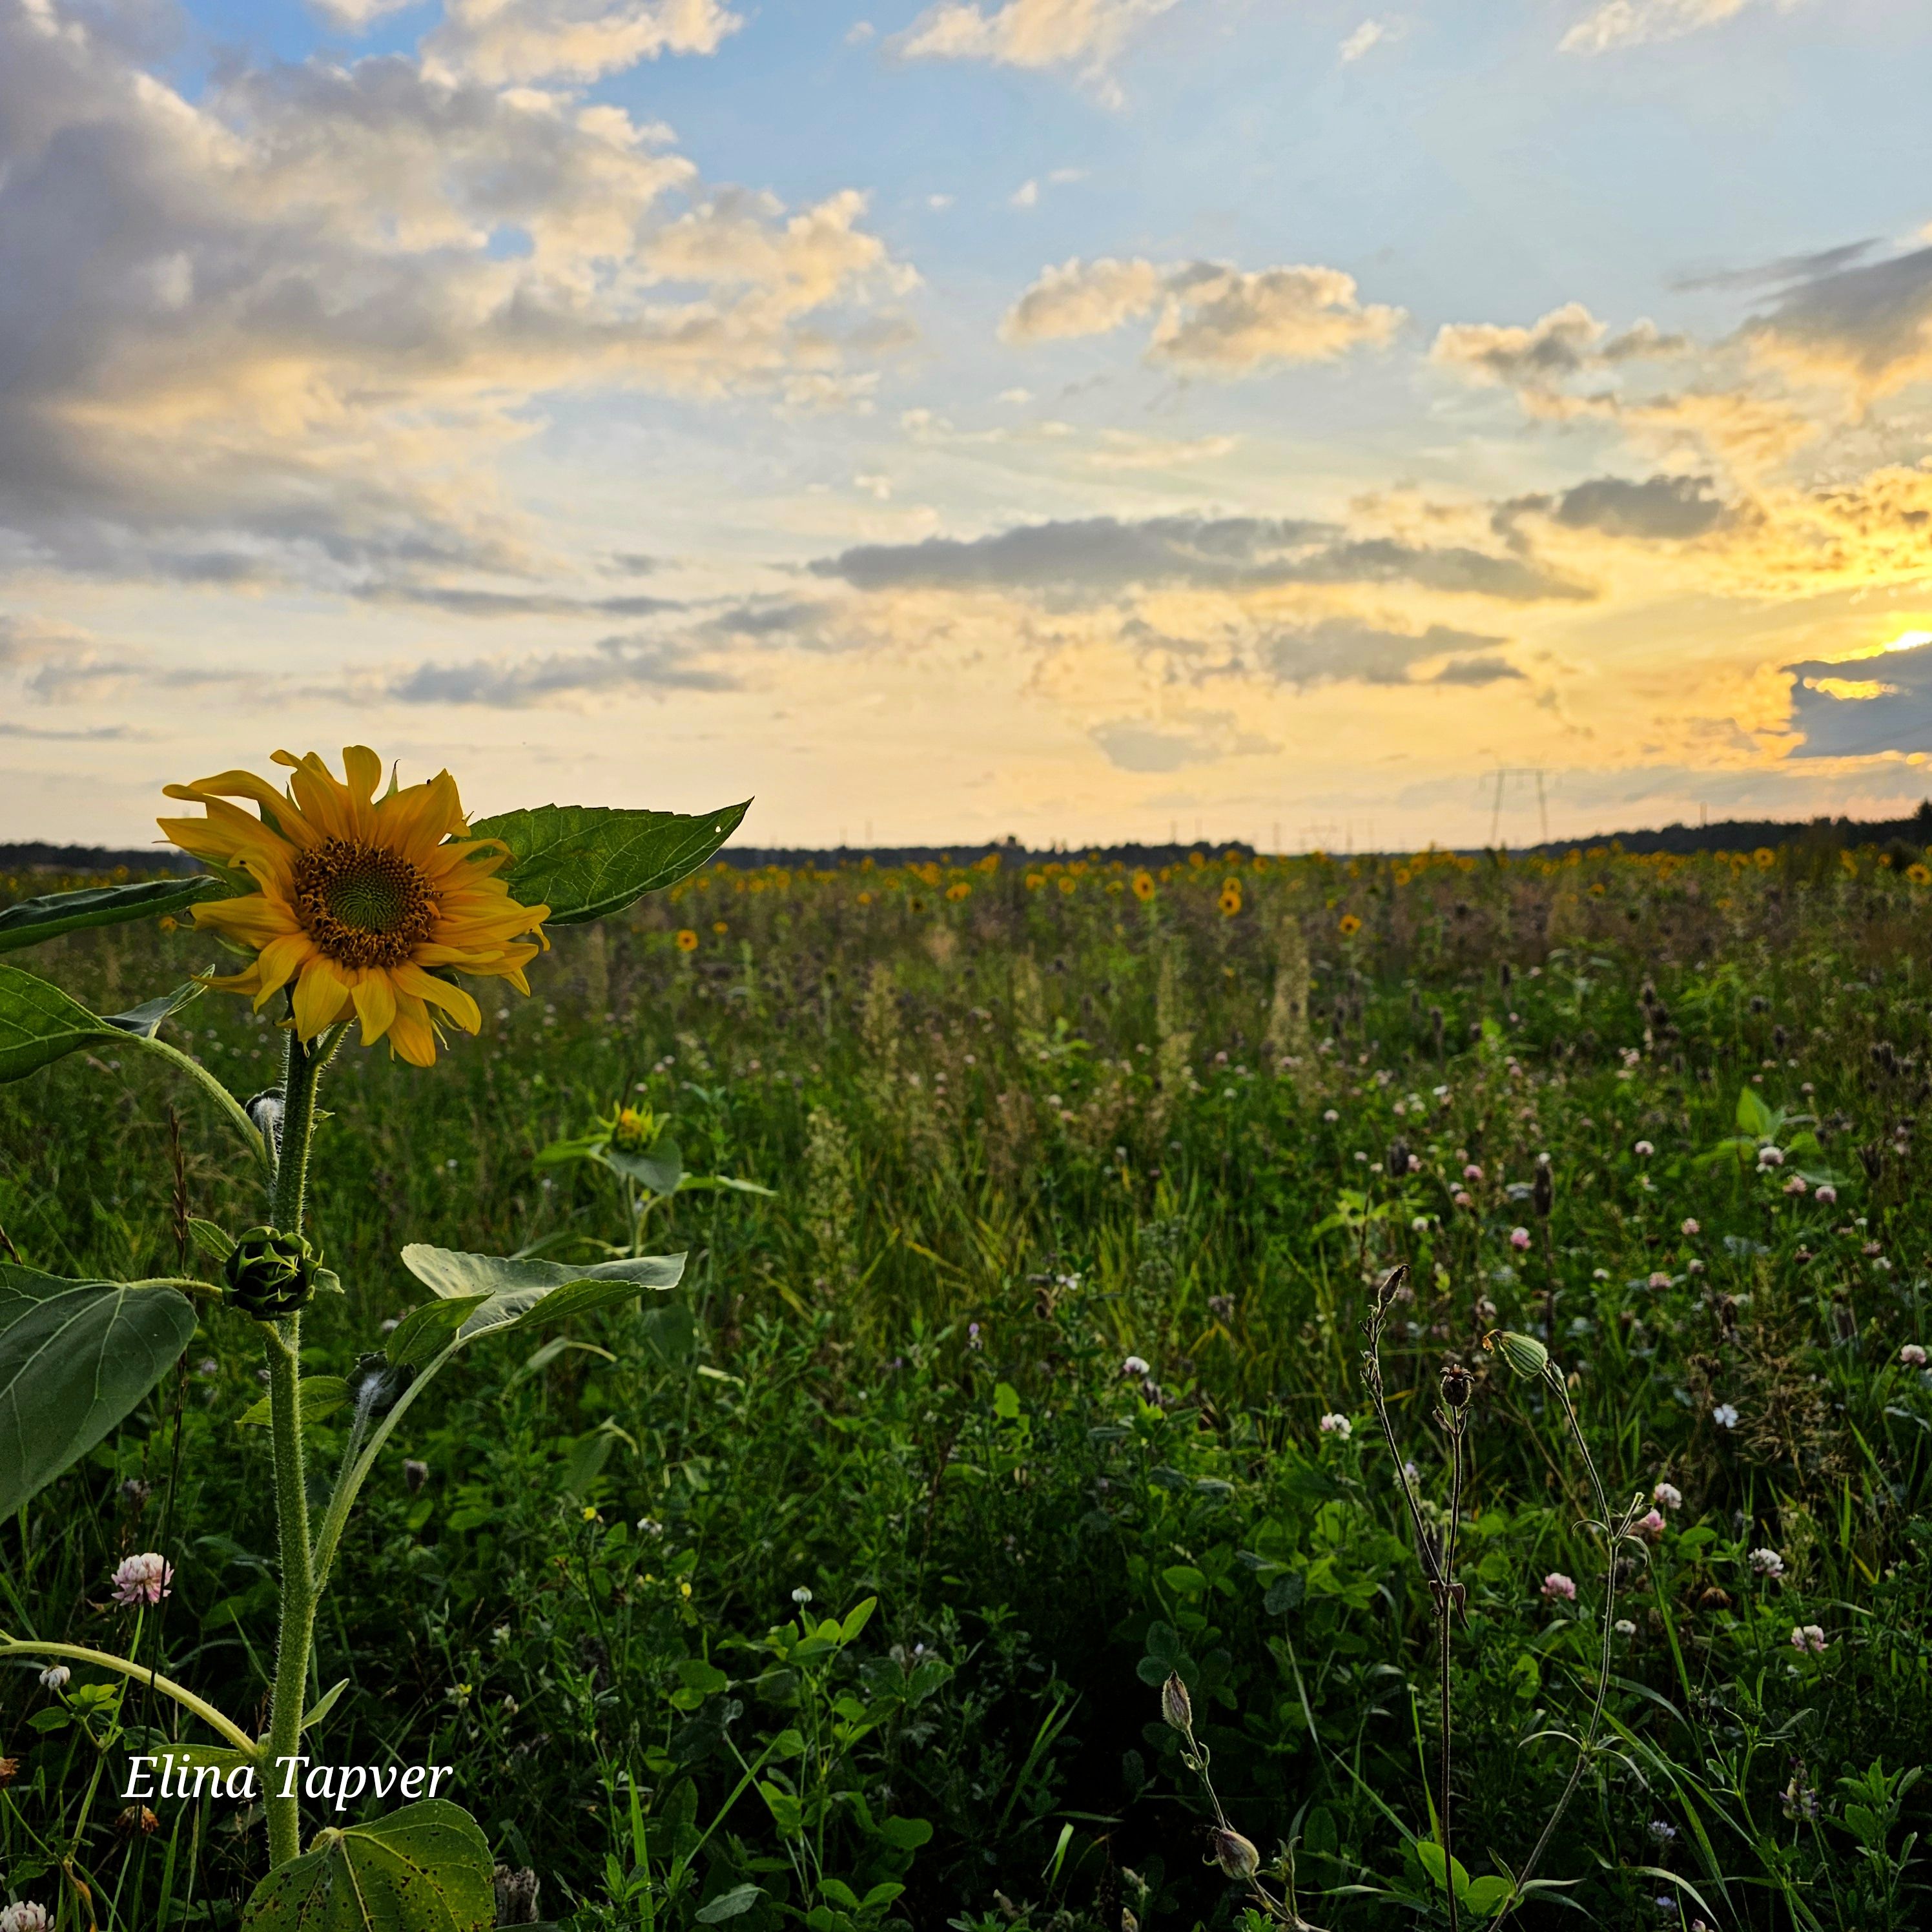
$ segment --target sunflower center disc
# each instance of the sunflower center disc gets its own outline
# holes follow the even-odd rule
[[[416,867],[393,850],[332,838],[297,856],[293,866],[294,900],[304,926],[320,950],[340,964],[359,968],[396,966],[409,959],[416,946],[428,936],[436,908],[427,882]]]

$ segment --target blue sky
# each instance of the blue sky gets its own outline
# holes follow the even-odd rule
[[[695,808],[754,791],[760,842],[886,838],[1283,836],[1329,824],[1408,844],[1480,836],[1492,766],[1545,767],[1555,827],[1578,832],[1696,812],[1892,810],[1924,796],[1932,730],[1927,379],[1932,373],[1932,212],[1920,135],[1932,37],[1899,0],[1491,0],[1400,9],[1310,0],[902,0],[874,8],[700,0],[0,0],[0,803],[19,836],[140,838],[159,783],[350,739],[458,776],[476,809],[550,796]]]

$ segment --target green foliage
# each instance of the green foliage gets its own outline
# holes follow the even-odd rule
[[[514,811],[472,824],[472,836],[501,840],[512,853],[512,864],[502,876],[513,897],[522,904],[549,905],[550,925],[560,926],[596,920],[623,911],[644,896],[672,886],[702,866],[735,831],[748,808],[749,802],[698,817],[648,811],[552,806]]]
[[[205,874],[87,888],[22,899],[0,910],[0,952],[38,944],[70,932],[174,914],[202,900],[232,896],[234,888],[221,879]]]
[[[174,1364],[195,1330],[195,1310],[188,1299],[172,1287],[65,1280],[0,1262],[0,1516],[11,1515],[121,1424]]]
[[[250,1900],[241,1922],[245,1932],[484,1932],[496,1923],[491,1858],[487,1840],[467,1813],[448,1801],[433,1799],[406,1806],[369,1824],[321,1830],[308,1852],[265,1879]]]

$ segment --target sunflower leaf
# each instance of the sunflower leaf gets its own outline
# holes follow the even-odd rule
[[[20,1079],[94,1042],[124,1037],[109,1022],[82,1007],[50,983],[16,968],[0,965],[0,1083]]]
[[[512,854],[512,866],[502,877],[514,898],[524,904],[548,904],[550,925],[589,922],[622,911],[645,895],[672,886],[705,863],[737,828],[750,804],[748,801],[700,816],[596,807],[550,806],[512,812],[472,824],[472,836],[501,840]]]
[[[646,1290],[667,1290],[677,1284],[684,1269],[684,1255],[630,1258],[584,1267],[468,1254],[418,1244],[402,1251],[404,1264],[435,1294],[453,1306],[460,1301],[469,1311],[453,1339],[463,1345],[488,1334],[580,1312],[633,1298]]]
[[[35,944],[68,932],[173,914],[202,900],[232,896],[235,888],[219,878],[204,874],[151,880],[44,896],[20,902],[0,911],[0,952]]]
[[[205,983],[192,980],[165,994],[122,1012],[101,1016],[105,1024],[120,1031],[144,1039],[156,1038],[163,1024],[206,991]]]
[[[282,1865],[262,1882],[248,1901],[242,1922],[247,1932],[486,1932],[496,1918],[492,1854],[482,1832],[466,1810],[448,1801],[430,1798],[364,1824],[319,1831],[308,1852]]]
[[[194,1334],[197,1318],[192,1303],[174,1289],[57,1278],[22,1266],[0,1263],[0,1519],[11,1515],[46,1485],[73,1466],[130,1413],[176,1361]]]

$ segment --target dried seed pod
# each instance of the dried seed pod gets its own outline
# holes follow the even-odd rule
[[[1170,1726],[1185,1735],[1191,1734],[1192,1718],[1191,1700],[1187,1688],[1178,1673],[1170,1672],[1162,1687],[1161,1704],[1163,1718]]]

